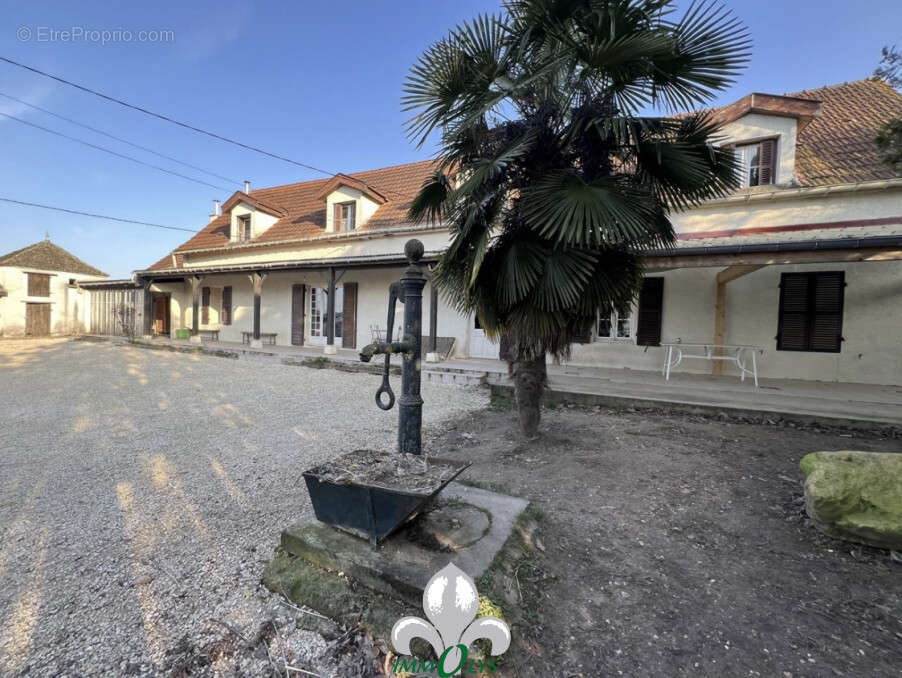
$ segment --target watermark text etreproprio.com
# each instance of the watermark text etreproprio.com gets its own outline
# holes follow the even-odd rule
[[[17,28],[16,35],[19,42],[74,43],[93,43],[103,45],[118,43],[175,43],[175,31],[167,29],[131,29],[119,28],[111,29],[91,28],[84,26],[72,26],[64,28],[43,25],[29,26],[22,25]]]

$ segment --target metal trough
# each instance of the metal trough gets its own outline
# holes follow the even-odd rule
[[[405,523],[416,515],[462,472],[470,466],[472,462],[430,458],[429,463],[451,467],[454,471],[430,492],[412,492],[378,485],[350,482],[338,483],[323,479],[314,469],[303,473],[316,518],[322,522],[368,539],[374,546],[389,536]]]

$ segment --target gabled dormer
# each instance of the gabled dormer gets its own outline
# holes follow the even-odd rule
[[[271,227],[281,218],[288,214],[285,210],[267,204],[255,198],[246,192],[238,191],[231,196],[222,206],[222,214],[228,215],[230,222],[229,227],[230,243],[235,244],[251,242],[267,231]]]
[[[326,233],[352,232],[362,227],[383,203],[387,202],[387,198],[364,182],[344,174],[337,174],[327,182],[317,195],[318,200],[324,200],[326,204]]]
[[[735,149],[740,168],[740,179],[742,188],[752,189],[758,186],[776,185],[781,186],[798,185],[798,181],[795,168],[797,139],[799,133],[812,119],[820,114],[821,104],[814,100],[758,93],[753,93],[728,106],[715,111],[715,119],[722,125],[721,132],[725,144]]]

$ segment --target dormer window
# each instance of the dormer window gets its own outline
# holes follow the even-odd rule
[[[241,242],[249,242],[252,236],[251,229],[251,219],[250,215],[238,216],[238,240]]]
[[[356,202],[348,202],[346,203],[336,203],[334,206],[334,232],[350,231],[354,230],[356,226]]]
[[[776,141],[772,139],[766,139],[756,143],[736,145],[735,149],[740,175],[740,186],[744,188],[754,186],[774,184],[775,175],[775,154]]]

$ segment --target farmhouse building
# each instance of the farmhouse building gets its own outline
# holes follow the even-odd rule
[[[661,370],[667,343],[753,346],[761,376],[879,384],[902,384],[902,180],[882,163],[874,139],[881,123],[902,115],[902,96],[881,81],[864,80],[784,95],[754,93],[713,112],[722,124],[722,143],[734,148],[741,165],[741,188],[729,196],[671,216],[679,238],[675,249],[648,251],[646,279],[634,305],[602,312],[586,341],[574,348],[571,365]],[[174,336],[179,329],[228,341],[323,347],[324,352],[360,347],[383,336],[389,284],[400,277],[404,241],[417,236],[433,261],[449,240],[448,228],[408,223],[408,205],[435,165],[427,161],[281,186],[236,192],[213,212],[207,225],[189,240],[135,276],[145,292],[141,310],[143,333]],[[498,358],[498,347],[481,332],[478,318],[461,316],[438,298],[429,285],[424,297],[424,334],[453,340],[452,358]],[[702,372],[734,369],[730,364],[699,362],[676,365],[676,370]]]
[[[79,287],[82,282],[105,279],[107,275],[51,242],[49,238],[24,248],[0,256],[0,337],[66,335],[86,331],[85,319],[89,302],[88,295]]]

